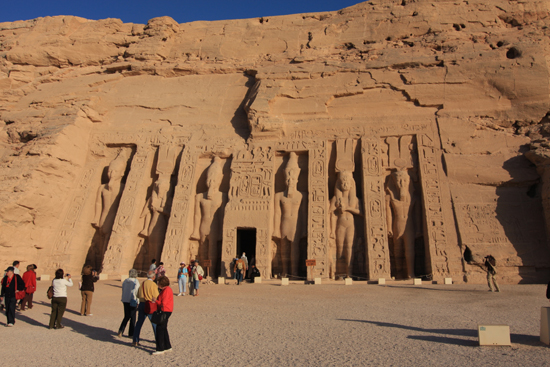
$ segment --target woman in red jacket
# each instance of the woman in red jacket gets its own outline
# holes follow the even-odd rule
[[[156,345],[156,351],[151,354],[157,355],[172,351],[172,349],[167,328],[168,320],[173,311],[173,293],[170,287],[170,281],[166,276],[162,276],[156,281],[160,291],[158,298],[153,300],[157,305],[159,310],[166,314],[166,320],[162,323],[156,325],[156,331],[155,335]]]
[[[33,308],[32,300],[33,302],[33,295],[36,290],[36,274],[34,270],[34,265],[27,265],[27,271],[23,275],[22,280],[24,281],[26,289],[26,294],[21,303],[21,311],[24,311],[27,303],[29,309]]]

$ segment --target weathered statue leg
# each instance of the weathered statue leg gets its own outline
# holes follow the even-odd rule
[[[280,243],[281,249],[280,254],[281,258],[282,270],[282,275],[285,276],[288,274],[288,267],[289,253],[288,249],[289,241],[284,238],[282,238]]]
[[[407,274],[409,278],[415,278],[415,272],[414,265],[415,261],[414,234],[411,229],[407,228],[407,229],[403,237],[404,243],[405,261],[406,259]]]
[[[295,276],[299,275],[298,274],[299,262],[300,249],[299,251],[299,240],[296,240],[291,243],[290,248],[291,252],[290,256],[291,268],[291,274]]]
[[[351,226],[351,227],[347,229],[346,234],[344,245],[345,245],[345,251],[346,271],[347,277],[351,277],[352,273],[352,254],[353,244],[354,230],[354,226]]]

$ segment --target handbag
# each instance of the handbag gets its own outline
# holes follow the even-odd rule
[[[26,291],[24,290],[18,291],[17,288],[17,275],[14,274],[15,280],[15,296],[16,300],[20,300],[24,298],[26,294]]]
[[[53,287],[53,285],[52,285],[48,288],[47,293],[47,297],[48,299],[52,299],[54,294]]]
[[[161,324],[165,323],[167,320],[167,314],[164,312],[160,310],[158,310],[154,312],[151,319],[151,322],[158,325]]]
[[[157,305],[155,302],[147,301],[146,301],[144,309],[145,314],[153,314],[156,310],[157,312]]]

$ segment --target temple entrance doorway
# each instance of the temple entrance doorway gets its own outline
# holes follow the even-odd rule
[[[255,228],[237,228],[237,252],[236,257],[240,258],[243,252],[245,253],[248,260],[249,267],[255,263],[256,251],[256,232],[257,232]],[[243,279],[248,273],[248,270],[246,274],[243,275]]]

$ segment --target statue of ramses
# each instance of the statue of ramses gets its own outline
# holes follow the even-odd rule
[[[200,247],[206,248],[206,252],[213,268],[217,268],[221,252],[218,243],[222,238],[223,218],[225,205],[227,202],[227,194],[220,191],[220,187],[223,177],[223,165],[220,157],[214,157],[213,161],[208,169],[206,179],[207,191],[196,195],[194,218],[194,229],[190,239],[199,240]]]
[[[274,203],[274,229],[272,237],[280,241],[280,251],[283,275],[287,275],[290,264],[290,274],[294,275],[298,275],[300,248],[299,249],[300,239],[306,236],[307,226],[307,195],[297,190],[298,178],[301,170],[298,165],[297,155],[292,151],[284,171],[285,174],[286,190],[275,194]]]
[[[92,226],[98,230],[99,234],[99,242],[98,246],[93,246],[94,252],[91,257],[95,262],[95,264],[101,264],[110,238],[124,186],[122,182],[125,173],[127,162],[127,156],[122,150],[118,155],[109,165],[107,173],[109,181],[99,187],[96,199],[94,220],[92,222]]]
[[[347,276],[351,278],[352,272],[352,258],[353,244],[355,232],[354,215],[360,215],[359,201],[356,195],[356,187],[352,172],[345,170],[339,172],[335,187],[334,195],[330,202],[330,207],[329,212],[331,216],[331,229],[330,236],[335,239],[336,245],[336,260],[344,258],[345,262]]]
[[[159,259],[161,255],[169,216],[171,207],[171,192],[170,177],[159,176],[154,185],[153,190],[144,207],[139,218],[144,218],[144,227],[139,235],[148,238],[147,253],[149,257]]]
[[[413,186],[411,185],[409,173],[404,169],[396,169],[391,175],[392,184],[387,187],[387,220],[390,238],[393,236],[394,250],[404,248],[405,261],[406,273],[408,278],[415,278],[415,273],[414,265],[415,261],[415,236],[414,211],[416,204],[416,198],[413,194],[414,190]]]

